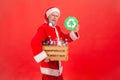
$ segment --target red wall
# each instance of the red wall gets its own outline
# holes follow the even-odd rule
[[[41,76],[39,69],[39,64],[36,64],[36,63],[33,58],[32,51],[30,46],[30,42],[37,29],[44,21],[44,13],[46,9],[52,6],[55,6],[61,9],[61,16],[59,21],[58,23],[61,27],[61,28],[65,33],[69,32],[63,26],[63,22],[65,18],[71,15],[75,16],[78,18],[80,26],[80,30],[79,32],[81,36],[82,37],[78,40],[72,43],[70,43],[69,50],[69,61],[63,63],[64,67],[64,76],[65,80],[120,80],[120,49],[119,51],[120,45],[120,21],[120,0],[1,0],[0,3],[0,80],[40,80]]]

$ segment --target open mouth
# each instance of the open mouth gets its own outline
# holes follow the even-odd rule
[[[54,21],[56,22],[56,20],[51,20]]]

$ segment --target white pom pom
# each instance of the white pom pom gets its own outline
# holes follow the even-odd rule
[[[49,23],[49,26],[52,26],[52,23]]]

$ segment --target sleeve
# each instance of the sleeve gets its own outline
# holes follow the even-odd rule
[[[37,32],[32,39],[31,44],[32,49],[35,61],[38,63],[45,59],[47,56],[46,52],[44,50],[43,52],[42,46],[42,42],[45,38],[45,33],[44,29],[40,27]]]
[[[66,34],[63,33],[59,27],[58,28],[58,29],[60,37],[62,37],[62,39],[67,39],[69,43],[70,42],[76,40],[80,38],[80,36],[78,32],[71,31],[70,33]]]

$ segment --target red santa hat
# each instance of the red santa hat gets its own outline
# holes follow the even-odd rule
[[[58,13],[60,17],[60,10],[59,9],[54,7],[55,8],[51,8],[46,11],[46,17],[48,17],[51,13],[55,12],[59,12]]]

